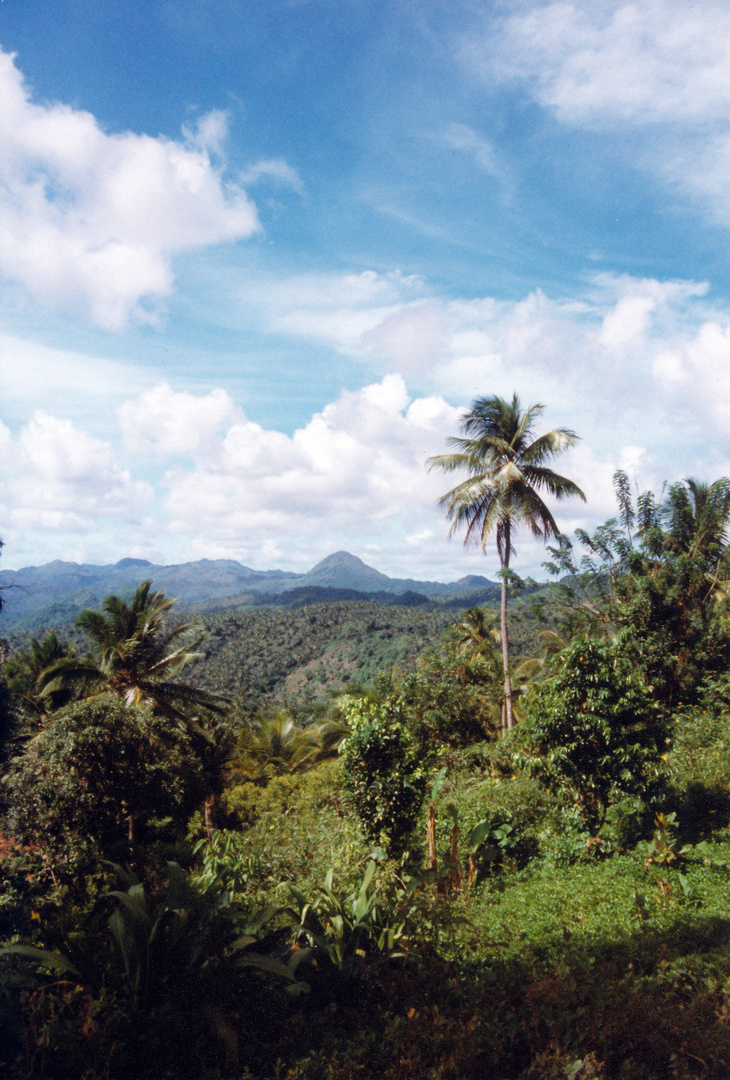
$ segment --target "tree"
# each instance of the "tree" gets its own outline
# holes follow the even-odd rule
[[[66,656],[49,665],[40,679],[40,689],[47,695],[74,690],[74,696],[87,698],[110,692],[118,696],[129,707],[149,707],[153,715],[171,720],[194,738],[199,756],[205,763],[211,787],[205,802],[206,829],[212,835],[215,791],[221,787],[221,769],[231,744],[230,732],[220,723],[214,726],[201,724],[199,712],[218,715],[225,711],[227,703],[223,698],[176,679],[180,671],[200,654],[195,651],[205,635],[186,622],[170,628],[166,619],[174,601],[162,592],[152,593],[149,579],[140,585],[129,603],[114,594],[106,598],[100,611],[88,609],[79,614],[76,623],[91,641],[92,654],[85,657]],[[135,816],[132,810],[129,821],[129,841],[133,844]]]
[[[121,851],[126,841],[133,841],[130,822],[167,818],[181,826],[197,806],[207,786],[202,762],[191,739],[171,717],[154,716],[149,708],[126,706],[117,695],[108,694],[73,704],[51,715],[40,733],[14,763],[4,784],[9,806],[8,823],[12,835],[26,843],[33,843],[52,860],[69,857],[89,839],[105,854]]]
[[[559,537],[557,546],[549,549],[553,558],[546,566],[560,582],[554,588],[563,628],[597,631],[608,638],[629,627],[636,633],[647,680],[667,711],[695,699],[701,682],[712,672],[726,672],[730,640],[727,623],[729,566],[727,537],[730,520],[730,481],[722,477],[709,486],[692,479],[671,485],[664,503],[659,503],[650,491],[639,494],[634,504],[627,476],[618,471],[613,479],[619,505],[619,517],[608,521],[591,536],[580,529],[576,534],[585,554],[578,558],[568,537]]]
[[[335,756],[339,744],[348,732],[345,724],[326,719],[321,722],[300,726],[286,709],[280,708],[270,712],[260,709],[254,723],[240,735],[235,755],[229,764],[229,770],[252,782],[266,784],[272,777],[306,771],[329,757]]]
[[[27,647],[15,650],[6,662],[4,671],[8,687],[15,700],[16,709],[25,725],[36,726],[44,721],[49,714],[69,703],[74,695],[74,688],[69,684],[52,688],[47,676],[48,668],[62,660],[67,661],[73,659],[73,650],[66,642],[59,639],[54,631],[49,631],[42,640],[32,638]]]
[[[395,695],[378,702],[354,697],[342,707],[351,732],[341,748],[344,768],[344,787],[365,836],[369,842],[383,844],[391,854],[398,855],[402,852],[416,823],[425,792],[426,769],[423,754],[409,726],[403,702]]]
[[[507,615],[510,556],[514,553],[513,534],[520,525],[527,525],[534,535],[545,539],[559,535],[557,524],[539,493],[542,489],[557,499],[570,496],[586,497],[574,482],[556,473],[545,464],[574,444],[578,437],[569,429],[556,429],[533,439],[534,423],[544,408],[539,403],[523,411],[516,393],[511,402],[496,396],[475,400],[461,422],[463,435],[449,439],[456,452],[432,457],[428,464],[447,472],[467,472],[467,477],[444,495],[440,501],[452,522],[450,534],[465,528],[465,544],[480,543],[484,551],[491,532],[496,532],[496,544],[501,566],[501,636],[506,719],[508,729],[513,725],[512,693]]]
[[[555,675],[534,689],[527,702],[527,720],[520,728],[519,739],[526,768],[549,788],[565,790],[573,799],[585,822],[595,835],[603,824],[608,806],[623,795],[647,794],[656,775],[661,753],[667,744],[666,732],[651,686],[647,684],[632,631],[626,629],[612,645],[580,636],[555,657]]]
[[[199,655],[196,650],[205,635],[196,628],[184,622],[170,629],[167,623],[168,614],[175,601],[161,592],[151,593],[151,581],[145,581],[137,589],[130,603],[113,594],[106,598],[100,611],[88,609],[80,613],[75,624],[84,631],[92,646],[91,656],[62,658],[46,669],[42,688],[47,692],[56,692],[72,684],[83,698],[110,691],[132,706],[149,705],[154,713],[174,719],[185,727],[195,726],[190,712],[201,709],[220,714],[226,708],[223,698],[175,679],[181,670]]]
[[[495,647],[499,646],[501,638],[500,632],[496,625],[496,615],[487,609],[476,606],[463,612],[451,632],[460,653],[469,667],[483,663],[490,665]]]

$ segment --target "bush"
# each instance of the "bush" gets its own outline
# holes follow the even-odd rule
[[[406,724],[403,705],[397,698],[391,697],[378,702],[354,698],[342,708],[352,733],[345,741],[341,752],[344,763],[344,788],[368,841],[383,844],[391,854],[397,854],[404,849],[408,837],[416,823],[426,789],[426,771],[417,742]]]
[[[186,734],[172,720],[152,714],[147,708],[128,707],[114,694],[87,700],[55,713],[20,758],[16,758],[4,786],[10,807],[7,821],[12,836],[36,846],[53,859],[66,858],[90,842],[108,855],[128,840],[130,815],[134,815],[141,837],[153,819],[166,819],[180,827],[207,792],[201,763]]]
[[[538,687],[528,700],[527,720],[519,735],[524,767],[549,788],[562,790],[574,801],[588,827],[595,832],[603,824],[608,806],[624,795],[641,794],[646,797],[657,776],[661,753],[668,743],[656,701],[632,650],[630,636],[624,633],[613,646],[581,636],[560,653],[557,673]]]

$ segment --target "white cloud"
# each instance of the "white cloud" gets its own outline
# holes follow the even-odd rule
[[[218,297],[225,296],[224,316],[228,325],[249,329],[253,325],[267,333],[282,334],[303,339],[331,343],[340,351],[348,355],[369,356],[372,350],[366,335],[378,327],[391,314],[400,313],[403,304],[421,298],[424,283],[415,275],[404,275],[398,271],[382,274],[367,270],[361,273],[333,274],[302,274],[278,279],[244,273],[234,280],[230,273],[215,278],[213,286]]]
[[[362,336],[363,345],[375,356],[383,358],[384,363],[406,374],[417,373],[432,367],[446,355],[448,329],[447,321],[442,305],[430,302],[420,302],[403,307],[387,315]]]
[[[730,470],[730,317],[700,283],[598,275],[586,283],[582,296],[562,300],[537,291],[519,301],[412,299],[415,288],[399,279],[356,275],[323,294],[303,277],[291,292],[298,315],[312,310],[321,344],[379,366],[396,361],[389,373],[356,391],[343,392],[290,435],[251,421],[222,387],[192,394],[165,383],[136,389],[117,408],[121,449],[115,445],[114,410],[106,407],[101,438],[67,420],[40,413],[18,436],[0,426],[2,474],[3,565],[19,564],[10,547],[21,542],[50,556],[104,551],[113,559],[131,553],[171,561],[202,557],[233,557],[251,565],[305,569],[336,548],[380,553],[374,564],[392,574],[449,579],[470,571],[494,574],[496,557],[465,553],[458,538],[446,544],[448,524],[437,503],[449,480],[426,469],[427,457],[446,451],[448,436],[457,432],[463,408],[480,395],[518,393],[524,405],[545,402],[544,425],[573,427],[584,440],[560,462],[560,469],[584,488],[590,503],[560,503],[555,508],[563,529],[593,528],[615,512],[612,477],[616,467],[625,467],[643,490],[693,474],[710,480]],[[521,535],[518,539],[519,570],[538,574],[544,555],[540,545]],[[345,339],[328,317],[345,305],[358,318]],[[84,374],[93,380],[93,367],[80,364],[74,385],[82,398]],[[262,321],[271,314],[262,295]]]
[[[519,301],[499,301],[489,297],[470,300],[413,297],[413,291],[424,289],[418,280],[368,273],[346,278],[299,278],[281,283],[279,290],[247,291],[243,303],[258,321],[296,338],[309,337],[326,347],[377,369],[398,372],[420,391],[467,402],[488,392],[509,396],[516,387],[525,398],[553,403],[574,427],[592,429],[609,419],[628,442],[634,421],[632,397],[640,401],[653,392],[653,359],[669,349],[683,349],[704,322],[727,316],[706,299],[707,283],[688,281],[668,281],[602,273],[588,278],[581,295],[554,299],[538,289]],[[654,435],[655,420],[648,419],[647,436]]]
[[[658,385],[673,399],[697,418],[704,418],[708,433],[713,441],[720,435],[726,443],[730,429],[730,318],[724,324],[714,321],[705,321],[694,337],[658,353],[654,359],[653,370]]]
[[[247,186],[255,183],[264,178],[269,178],[290,187],[300,194],[304,194],[304,187],[297,171],[282,159],[278,158],[258,162],[239,175],[239,183]]]
[[[589,5],[558,1],[507,15],[496,28],[489,51],[485,55],[483,42],[472,45],[471,59],[478,64],[488,59],[501,75],[533,79],[537,101],[554,109],[560,118],[570,123],[613,124],[618,120],[638,124],[726,119],[730,90],[726,76],[730,57],[730,11],[720,0],[700,0],[691,4],[679,4],[670,0],[595,0]]]
[[[14,440],[3,427],[4,450],[0,472],[0,489],[6,510],[6,522],[11,534],[20,531],[37,529],[64,532],[82,532],[98,528],[101,518],[134,519],[152,499],[153,491],[148,483],[133,480],[130,473],[117,467],[111,445],[76,428],[70,421],[37,412]]]
[[[0,394],[6,420],[16,411],[26,417],[35,408],[51,411],[61,411],[66,415],[81,413],[88,417],[90,411],[101,417],[106,410],[112,411],[122,386],[127,393],[138,392],[150,379],[141,365],[117,361],[67,349],[55,348],[13,335],[0,333]]]
[[[443,133],[443,140],[446,146],[456,151],[464,151],[472,157],[479,169],[502,183],[506,183],[508,179],[507,171],[492,143],[473,129],[463,124],[457,123],[450,123]]]
[[[228,394],[220,388],[215,388],[207,395],[202,397],[172,390],[168,384],[162,383],[126,401],[117,409],[125,447],[132,454],[154,454],[159,457],[182,456],[197,456],[211,446],[220,430],[243,417]]]
[[[441,399],[411,402],[401,376],[386,376],[381,383],[343,394],[290,437],[241,419],[231,424],[217,445],[200,454],[193,470],[171,469],[164,480],[169,490],[166,506],[172,532],[193,535],[196,547],[225,543],[246,558],[268,537],[281,545],[285,537],[305,546],[324,533],[362,542],[381,531],[385,521],[407,519],[433,510],[439,483],[425,471],[426,456],[438,450],[457,422],[458,411]]]
[[[248,237],[259,228],[256,210],[241,186],[224,181],[221,164],[216,164],[226,133],[226,114],[216,112],[203,116],[182,142],[132,133],[107,134],[91,114],[60,104],[35,104],[11,55],[0,52],[0,274],[21,284],[41,303],[81,310],[105,328],[120,328],[131,315],[141,319],[154,318],[153,305],[169,295],[173,287],[172,259],[176,254],[213,244]],[[282,178],[286,167],[279,162],[275,167]],[[272,162],[261,167],[271,173]]]
[[[726,179],[730,170],[730,78],[730,10],[722,0],[699,0],[687,5],[668,0],[596,0],[589,4],[559,2],[525,6],[502,17],[489,19],[484,36],[475,35],[462,45],[462,59],[488,80],[514,80],[526,83],[535,99],[565,124],[592,129],[642,133],[646,141],[634,152],[645,168],[656,171],[709,206],[727,224],[730,218]]]

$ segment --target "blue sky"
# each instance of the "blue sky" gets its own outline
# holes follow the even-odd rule
[[[232,557],[254,567],[305,570],[333,550],[345,547],[388,574],[443,579],[497,570],[495,553],[464,552],[436,504],[445,479],[425,470],[475,396],[518,393],[525,405],[543,402],[545,427],[572,426],[583,438],[561,467],[584,488],[588,502],[557,507],[562,528],[592,527],[612,514],[611,476],[622,466],[643,490],[691,475],[710,480],[730,472],[730,335],[727,300],[730,149],[730,14],[724,0],[485,3],[427,0],[174,0],[4,0],[0,7],[0,522],[6,568],[62,559],[108,563],[130,554],[165,563],[205,557]],[[538,574],[543,552],[527,536],[518,541],[519,569]]]

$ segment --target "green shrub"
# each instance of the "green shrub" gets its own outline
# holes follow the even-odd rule
[[[563,791],[574,801],[589,829],[596,833],[604,821],[608,805],[625,795],[646,794],[656,780],[661,754],[667,742],[657,703],[639,665],[627,632],[611,645],[584,637],[577,639],[560,653],[557,674],[536,688],[528,700],[527,719],[519,734],[523,766],[549,788]]]
[[[342,797],[342,760],[336,759],[320,763],[308,772],[274,777],[264,786],[252,783],[240,784],[226,790],[221,797],[221,808],[231,827],[249,829],[264,819],[274,821],[285,815],[314,816],[325,807],[336,809]]]
[[[106,695],[75,704],[52,715],[21,757],[15,759],[4,785],[10,808],[7,820],[12,836],[32,843],[54,860],[66,860],[92,842],[104,853],[122,852],[130,831],[129,820],[133,814],[138,840],[150,835],[151,824],[166,819],[180,827],[208,792],[202,762],[188,735],[172,719],[154,715],[148,708],[127,706],[115,695]]]
[[[342,708],[351,731],[341,750],[344,766],[344,788],[367,840],[384,845],[393,855],[402,851],[417,821],[426,786],[426,770],[418,744],[406,722],[404,706],[397,698],[391,697],[379,702],[354,697]]]
[[[718,713],[697,709],[678,717],[671,750],[667,756],[667,771],[672,783],[681,791],[693,784],[701,784],[709,789],[730,789],[730,713],[725,709]]]

